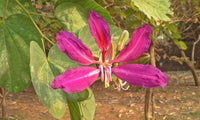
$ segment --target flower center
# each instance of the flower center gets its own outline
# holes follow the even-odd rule
[[[101,77],[102,83],[104,80],[105,84],[105,88],[109,87],[109,82],[113,81],[112,80],[111,73],[111,66],[113,66],[109,63],[108,63],[107,59],[105,62],[100,64],[101,73]]]

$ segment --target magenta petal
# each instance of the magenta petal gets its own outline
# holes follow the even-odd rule
[[[75,36],[71,33],[64,31],[60,31],[60,33],[56,35],[57,42],[59,49],[63,52],[70,58],[73,60],[74,60],[83,65],[88,65],[94,63],[98,62],[94,59],[94,58],[92,54],[92,53],[88,47],[84,45],[80,39],[75,38]]]
[[[66,71],[60,75],[55,77],[54,81],[52,83],[52,88],[55,89],[60,88],[68,93],[78,92],[82,91],[87,88],[94,83],[97,79],[99,75],[100,71],[100,69],[97,69],[93,67],[78,67],[75,69],[70,69]]]
[[[90,26],[90,31],[92,35],[95,39],[98,46],[102,52],[107,50],[109,47],[111,42],[111,38],[109,26],[105,20],[95,12],[94,11],[90,11],[89,14],[89,18],[88,22]]]
[[[129,62],[134,59],[135,59],[141,55],[148,50],[149,47],[151,42],[150,35],[150,34],[152,30],[151,26],[147,24],[145,25],[141,26],[143,27],[138,28],[133,32],[132,37],[131,37],[129,42],[122,50],[118,55],[116,59],[110,62],[117,62],[124,63]]]
[[[168,81],[168,77],[164,74],[157,68],[150,65],[134,64],[127,64],[125,65],[121,65],[117,67],[113,68],[112,67],[112,72],[119,78],[124,81],[127,81],[129,84],[146,88],[160,87],[159,86],[165,87]]]

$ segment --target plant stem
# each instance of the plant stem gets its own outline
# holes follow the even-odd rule
[[[179,49],[182,57],[186,59],[186,61],[184,61],[187,65],[191,71],[194,79],[195,85],[195,86],[199,86],[199,81],[197,73],[195,68],[194,63],[188,60],[187,61],[187,56],[186,56],[184,51],[180,49]]]
[[[28,16],[31,20],[33,22],[34,25],[40,34],[42,38],[46,39],[50,43],[53,45],[55,44],[48,38],[42,32],[39,28],[28,11],[26,10],[26,8],[24,8],[24,6],[18,0],[15,0],[20,7],[25,11],[26,14],[28,15]],[[42,41],[42,44],[44,44],[44,42]],[[44,46],[44,45],[43,45]],[[44,49],[44,48],[43,49]]]
[[[153,120],[154,118],[154,108],[153,93],[153,88],[146,88],[145,101],[145,120]],[[155,48],[155,44],[152,40],[152,43],[150,47],[150,53],[151,57],[150,59],[151,65],[155,66],[154,67],[156,66],[155,61],[155,50],[154,52]]]
[[[43,46],[43,50],[46,55],[46,52],[44,42],[43,37],[41,37],[42,44]]]
[[[145,120],[153,120],[154,111],[153,110],[153,88],[146,88],[145,99]]]
[[[173,40],[173,42],[179,50],[181,55],[185,60],[186,58],[186,61],[184,61],[191,71],[192,72],[195,84],[195,86],[199,86],[199,80],[196,70],[194,66],[194,63],[193,62],[189,60],[184,51],[180,48],[174,43],[173,38],[167,31],[163,30],[163,32],[172,42]]]
[[[192,55],[192,61],[196,61],[194,60],[195,48],[196,44],[200,41],[200,35],[199,35],[197,40],[193,43],[192,53],[191,57]]]
[[[8,93],[5,89],[1,87],[1,91],[2,99],[1,103],[2,111],[2,118],[3,120],[7,120],[8,119],[7,110],[6,97]]]

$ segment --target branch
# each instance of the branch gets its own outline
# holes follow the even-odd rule
[[[55,44],[50,40],[50,39],[45,36],[37,25],[36,22],[35,22],[30,14],[26,9],[27,8],[23,8],[25,7],[17,0],[15,0],[17,3],[25,12],[31,20],[36,28],[40,34],[42,38],[46,39],[47,41],[53,45]],[[44,46],[44,42],[42,41],[43,46]],[[43,49],[45,49],[44,47]]]
[[[199,34],[197,41],[196,40],[193,44],[192,53],[191,57],[192,55],[192,61],[194,61],[195,48],[196,44],[200,41],[200,36]]]

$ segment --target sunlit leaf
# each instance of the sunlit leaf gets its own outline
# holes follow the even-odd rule
[[[177,40],[174,40],[174,43],[183,50],[186,50],[187,48],[187,44],[186,46],[185,42]]]
[[[51,84],[55,77],[47,59],[43,51],[38,45],[36,42],[31,42],[30,53],[30,60],[31,76],[34,88],[37,94],[44,105],[48,108],[50,112],[54,117],[58,119],[63,117],[64,114],[66,109],[66,101],[64,96],[64,92],[58,89],[57,90],[53,90],[51,86]]]
[[[134,4],[136,6],[143,12],[146,14],[149,19],[151,19],[152,16],[155,20],[162,20],[167,21],[171,19],[166,15],[169,14],[173,14],[173,12],[169,9],[170,5],[170,4],[169,0],[131,0]]]
[[[23,15],[17,14],[18,15],[13,15],[8,17],[5,22],[5,23],[1,25],[0,30],[0,69],[1,67],[0,74],[0,86],[1,86],[10,92],[15,93],[19,92],[23,90],[29,86],[31,82],[30,78],[29,59],[29,47],[30,41],[36,41],[41,44],[40,36],[39,32],[36,29],[30,19]]]

